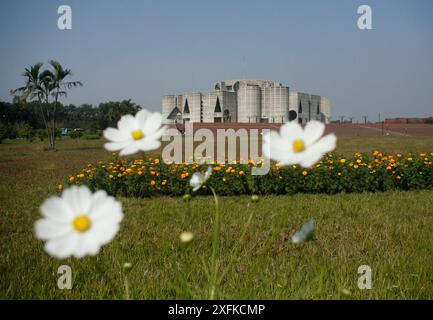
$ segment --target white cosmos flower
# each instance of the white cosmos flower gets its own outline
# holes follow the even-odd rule
[[[276,160],[282,165],[289,165],[298,164],[305,168],[310,167],[316,163],[327,153],[335,149],[336,145],[336,137],[333,133],[322,137],[325,130],[325,125],[318,121],[311,121],[307,123],[304,129],[296,122],[292,121],[281,126],[280,133],[273,131],[264,135],[263,151],[269,159]]]
[[[192,191],[195,192],[200,189],[203,185],[209,178],[211,175],[212,171],[212,167],[210,165],[207,169],[207,171],[203,174],[199,172],[195,172],[192,176],[190,180],[190,186],[193,188]]]
[[[160,140],[165,131],[166,127],[162,125],[162,115],[157,112],[153,113],[142,108],[135,116],[129,115],[122,116],[118,123],[118,128],[107,128],[104,132],[104,137],[110,141],[112,141],[105,144],[105,148],[109,151],[120,151],[119,155],[130,155],[140,151],[149,151],[159,148],[161,144]]]
[[[64,190],[61,197],[54,196],[47,199],[40,208],[43,218],[37,221],[35,225],[36,237],[41,240],[46,240],[45,251],[55,258],[63,259],[72,256],[77,258],[81,258],[87,255],[93,255],[97,254],[101,246],[110,242],[118,232],[120,223],[123,218],[122,208],[121,204],[112,197],[107,195],[106,191],[98,191],[94,194],[85,186],[78,187],[74,186]]]
[[[295,244],[300,244],[311,239],[313,236],[315,225],[314,219],[311,219],[311,220],[302,226],[301,230],[300,230],[294,234],[292,238],[292,242]]]

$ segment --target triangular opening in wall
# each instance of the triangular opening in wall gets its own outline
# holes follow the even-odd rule
[[[184,113],[188,113],[189,115],[190,112],[187,98],[185,101],[184,109]]]
[[[180,111],[176,106],[170,113],[167,118],[167,119],[172,120],[176,120],[177,115],[182,113]]]
[[[219,97],[217,97],[216,104],[214,112],[216,113],[218,112],[222,112],[219,100]]]

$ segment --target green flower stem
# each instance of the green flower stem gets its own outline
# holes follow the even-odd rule
[[[130,290],[129,281],[127,276],[124,272],[124,280],[125,296],[125,300],[130,300]]]
[[[210,296],[210,301],[215,299],[217,283],[218,267],[218,256],[220,232],[220,214],[218,198],[214,188],[209,187],[212,192],[214,197],[215,207],[215,216],[213,236],[212,245],[212,249],[210,277],[210,288],[209,292]]]

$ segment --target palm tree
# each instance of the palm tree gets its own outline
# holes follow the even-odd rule
[[[47,131],[47,134],[50,139],[50,146],[52,146],[52,142],[49,128],[47,119],[49,117],[47,109],[44,109],[43,101],[47,91],[48,90],[46,80],[44,81],[46,76],[45,71],[41,73],[40,71],[43,65],[42,63],[36,63],[28,68],[27,67],[22,75],[26,78],[26,82],[25,86],[17,88],[18,89],[11,90],[11,94],[14,95],[20,94],[19,99],[23,102],[37,98],[40,110],[44,125]]]
[[[38,99],[44,124],[47,130],[51,149],[55,149],[56,137],[56,126],[55,119],[59,98],[59,97],[67,95],[67,90],[73,87],[82,86],[82,81],[75,81],[65,82],[65,78],[72,75],[71,69],[65,69],[56,61],[51,61],[48,63],[52,66],[53,71],[47,69],[41,72],[42,63],[38,63],[26,69],[23,75],[26,79],[26,85],[17,89],[11,90],[11,94],[15,95],[19,93],[20,95],[20,100],[24,101],[31,100],[37,97]],[[50,111],[50,96],[54,98],[54,103]]]
[[[55,131],[56,127],[55,120],[56,109],[57,109],[59,97],[67,95],[67,90],[72,89],[70,88],[81,86],[83,85],[81,81],[65,81],[65,78],[72,75],[72,71],[69,69],[64,69],[62,65],[56,61],[52,60],[48,63],[53,67],[54,72],[49,75],[50,81],[50,88],[51,93],[54,98],[54,106],[51,120],[52,120],[51,126],[52,124],[53,142],[55,149],[55,140],[56,142]]]

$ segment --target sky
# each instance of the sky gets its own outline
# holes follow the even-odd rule
[[[24,79],[21,75],[25,68],[37,62],[46,62],[55,59],[74,72],[71,80],[82,80],[85,86],[71,90],[63,102],[79,105],[85,103],[98,104],[102,102],[130,99],[143,107],[153,110],[161,110],[161,97],[166,94],[180,94],[184,92],[211,91],[215,82],[227,79],[263,79],[279,81],[294,90],[328,96],[332,102],[332,117],[337,120],[342,116],[360,121],[365,114],[372,121],[386,117],[411,116],[420,117],[433,115],[433,1],[427,0],[297,0],[289,1],[221,0],[217,1],[197,0],[160,1],[140,0],[115,1],[111,0],[38,0],[1,0],[0,5],[0,100],[11,101],[9,91],[24,84]],[[373,30],[360,30],[357,25],[358,17],[357,8],[364,3],[372,8]],[[72,30],[61,30],[57,28],[58,8],[63,3],[72,8]]]

